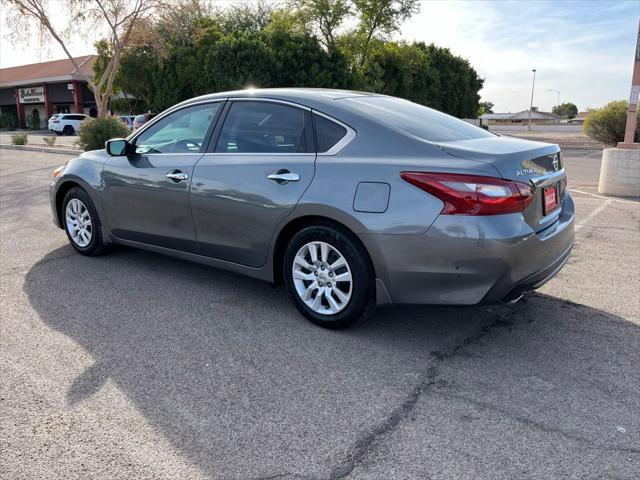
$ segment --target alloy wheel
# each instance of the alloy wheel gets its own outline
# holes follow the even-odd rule
[[[294,258],[292,267],[293,281],[297,293],[307,307],[319,314],[326,315],[333,315],[344,309],[351,298],[353,290],[353,282],[351,270],[344,256],[334,247],[326,242],[314,241],[301,246]]]
[[[65,215],[67,230],[73,242],[78,246],[83,248],[88,246],[91,242],[93,230],[91,216],[85,204],[77,198],[73,198],[67,203]]]

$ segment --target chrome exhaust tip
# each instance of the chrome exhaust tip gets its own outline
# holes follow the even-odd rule
[[[514,298],[509,300],[507,303],[510,304],[514,304],[521,300],[524,296],[524,293],[521,294]]]

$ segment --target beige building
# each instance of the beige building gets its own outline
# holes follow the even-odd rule
[[[525,110],[517,113],[491,113],[482,115],[481,117],[483,125],[528,125],[529,121],[529,110]],[[533,107],[531,113],[531,125],[540,125],[559,124],[562,119],[561,117],[552,113],[548,112],[539,111],[537,107]]]
[[[79,72],[69,59],[58,60],[0,69],[0,112],[9,116],[14,115],[17,120],[17,127],[46,128],[48,119],[55,113],[82,113],[95,116],[96,112],[94,96]],[[95,54],[74,58],[82,74],[93,78],[93,63],[96,58]],[[36,118],[38,125],[32,125]]]

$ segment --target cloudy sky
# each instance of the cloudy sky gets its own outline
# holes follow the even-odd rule
[[[629,94],[640,10],[640,0],[601,1],[597,0],[566,1],[490,1],[472,0],[468,1],[428,1],[423,3],[421,12],[403,26],[402,35],[405,39],[430,42],[447,47],[457,54],[467,58],[485,80],[482,97],[495,103],[495,111],[519,111],[528,108],[531,93],[532,69],[537,69],[534,104],[547,111],[557,102],[557,94],[548,89],[560,90],[560,101],[573,101],[582,111],[588,107],[597,107],[614,99],[627,99]]]
[[[482,97],[495,103],[495,111],[518,111],[528,108],[533,68],[537,68],[534,104],[547,111],[556,103],[557,94],[549,89],[560,90],[560,101],[573,101],[581,110],[602,105],[610,100],[628,98],[640,9],[640,0],[532,0],[492,0],[430,0],[422,2],[421,12],[404,24],[397,38],[422,41],[449,48],[455,53],[467,58],[485,80]],[[26,42],[15,45],[7,39],[4,21],[5,12],[0,12],[0,67],[4,67],[60,58],[65,55],[57,45],[40,44],[35,36],[28,36]],[[93,37],[77,38],[72,44],[72,53],[78,55],[92,53]]]

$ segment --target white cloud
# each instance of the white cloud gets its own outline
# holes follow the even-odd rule
[[[410,40],[423,41],[450,48],[453,52],[467,58],[485,80],[482,97],[495,103],[498,111],[519,111],[528,107],[531,92],[532,68],[537,68],[534,104],[548,111],[556,101],[556,94],[547,90],[553,89],[561,91],[561,101],[573,101],[582,109],[591,106],[599,106],[613,99],[627,98],[629,89],[638,16],[625,15],[638,2],[560,2],[532,1],[528,2],[482,1],[424,1],[420,13],[403,25],[401,37]]]

